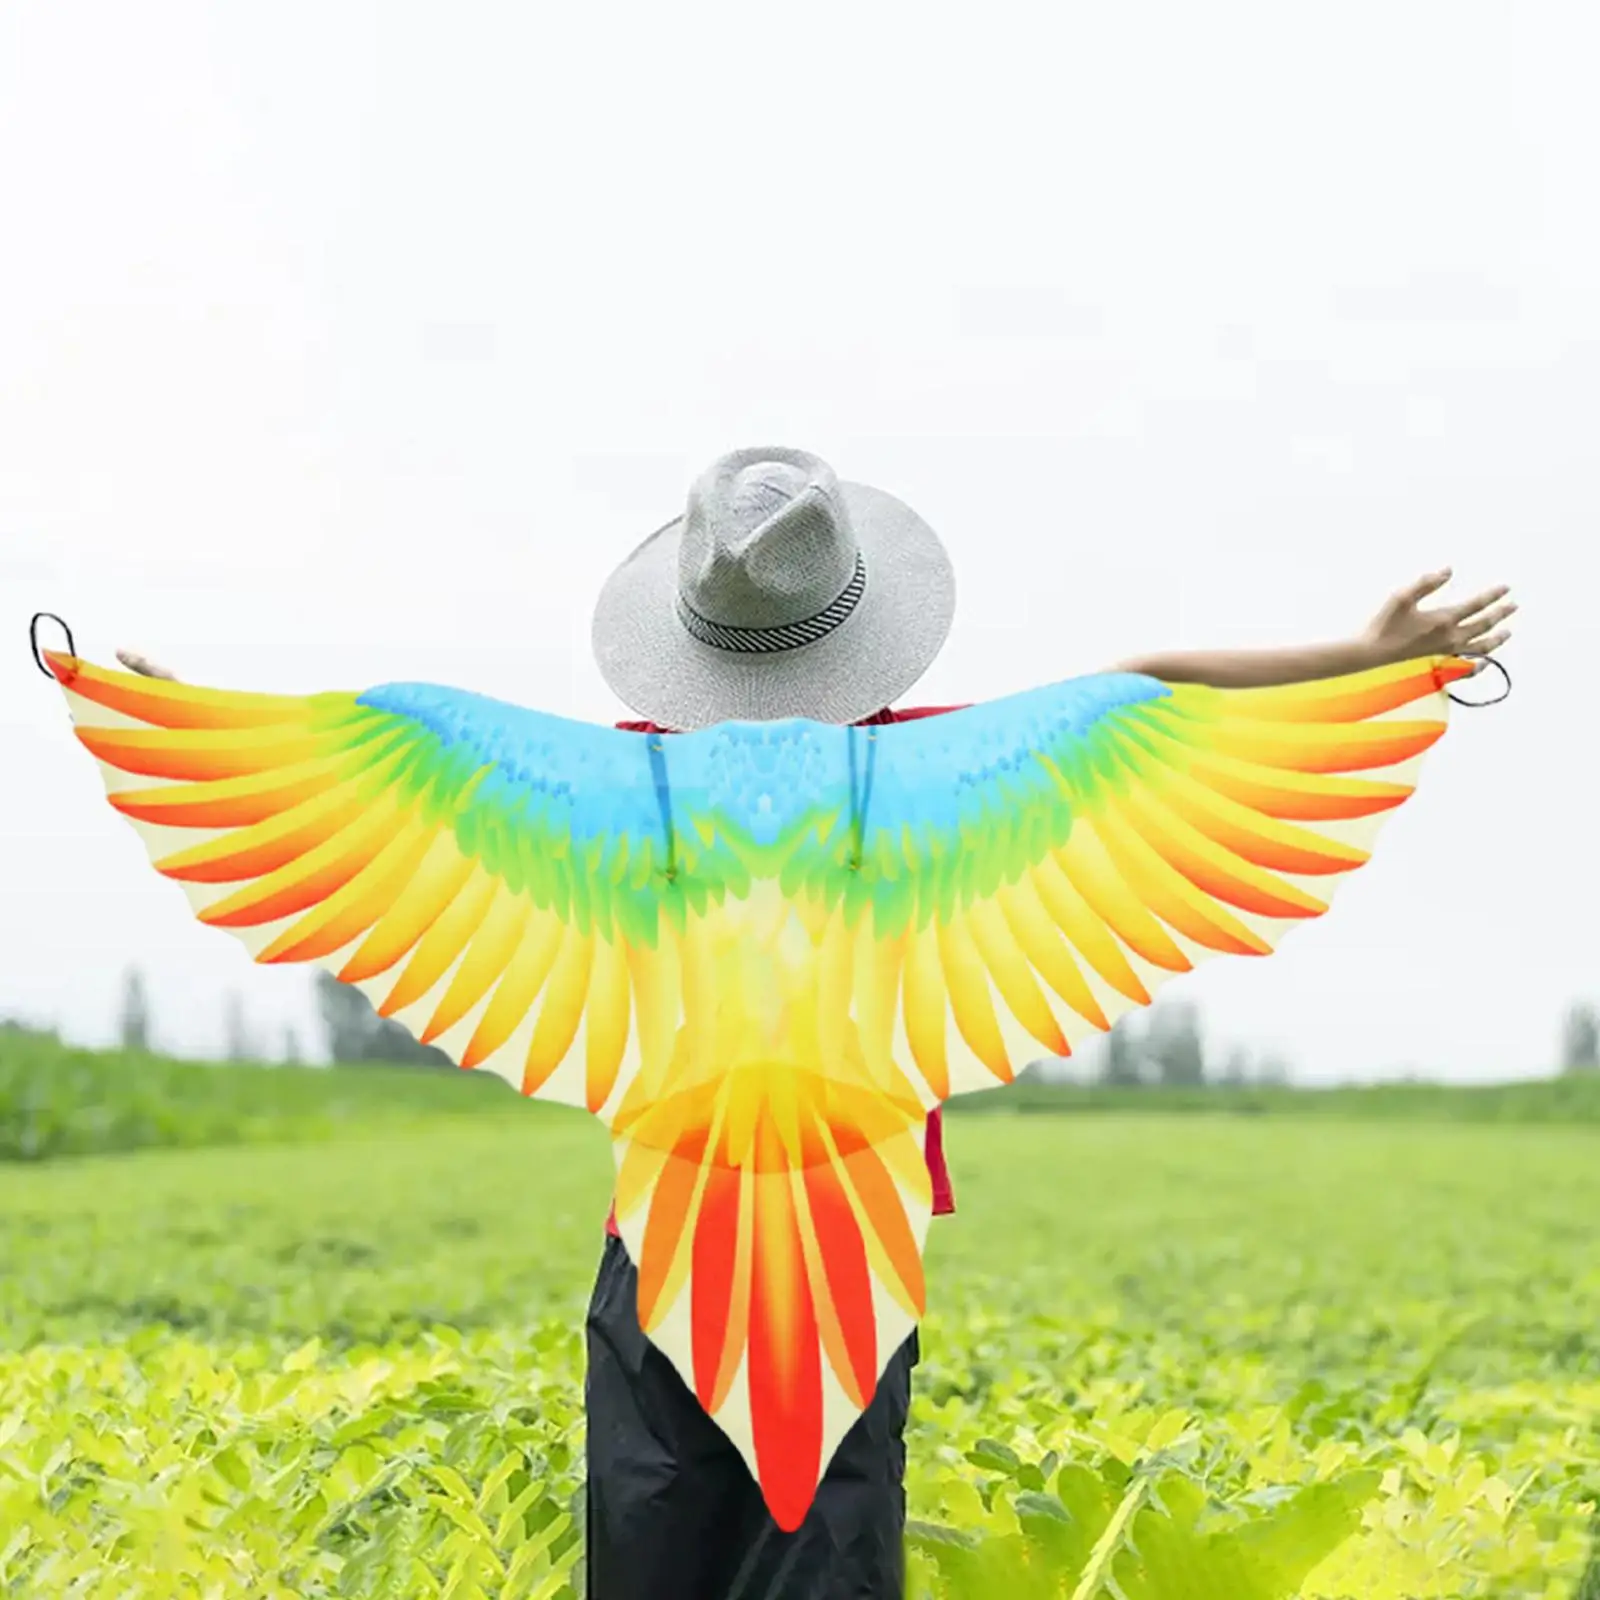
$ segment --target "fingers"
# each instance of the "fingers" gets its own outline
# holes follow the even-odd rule
[[[174,674],[136,652],[118,649],[116,653],[118,661],[130,671],[143,676],[177,682]]]
[[[1508,585],[1500,585],[1486,591],[1461,604],[1448,608],[1446,614],[1453,623],[1460,624],[1477,615],[1504,598],[1510,592]]]
[[[1448,614],[1453,620],[1453,647],[1456,654],[1462,656],[1481,657],[1489,655],[1509,639],[1509,631],[1500,626],[1518,610],[1514,602],[1498,598],[1509,592],[1504,585],[1495,590],[1488,591],[1463,607],[1453,608]]]
[[[1509,630],[1498,630],[1468,641],[1458,647],[1456,653],[1463,656],[1481,657],[1490,655],[1505,644],[1510,637]]]
[[[1412,584],[1399,592],[1395,598],[1400,602],[1414,606],[1427,597],[1441,589],[1449,582],[1453,574],[1453,569],[1447,567],[1423,575]]]
[[[1506,602],[1491,608],[1479,615],[1471,617],[1463,623],[1458,624],[1455,631],[1463,639],[1470,640],[1492,631],[1517,612],[1518,606],[1513,602]]]

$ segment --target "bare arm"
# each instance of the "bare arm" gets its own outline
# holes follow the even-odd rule
[[[1444,587],[1452,575],[1449,569],[1429,574],[1391,596],[1368,627],[1352,639],[1308,646],[1209,652],[1173,652],[1135,657],[1111,670],[1143,674],[1170,683],[1199,683],[1221,688],[1252,688],[1331,677],[1428,655],[1486,656],[1506,642],[1510,632],[1501,626],[1516,610],[1507,586],[1497,586],[1464,603],[1424,611],[1420,602]],[[135,652],[119,649],[118,658],[131,672],[174,681],[175,674]]]
[[[1500,626],[1517,610],[1506,586],[1497,586],[1463,603],[1424,611],[1420,603],[1450,581],[1450,569],[1429,574],[1392,596],[1367,628],[1351,639],[1307,646],[1227,651],[1171,652],[1137,657],[1119,664],[1114,670],[1144,674],[1169,683],[1199,683],[1221,688],[1248,688],[1328,678],[1427,655],[1485,656],[1505,643],[1510,633]]]
[[[120,663],[130,671],[144,676],[171,681],[176,681],[174,674],[140,654],[131,650],[119,649],[116,653]]]

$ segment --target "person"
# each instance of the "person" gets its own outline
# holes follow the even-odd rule
[[[604,584],[593,616],[592,643],[603,678],[633,716],[619,727],[674,734],[726,721],[801,718],[836,724],[882,724],[947,713],[950,706],[895,707],[936,658],[953,624],[955,585],[950,556],[932,528],[908,506],[879,488],[840,480],[826,462],[806,451],[777,447],[737,450],[715,461],[691,486],[684,511],[641,543]],[[904,1592],[906,1426],[920,1345],[916,1329],[888,1361],[870,1405],[843,1440],[798,1531],[779,1531],[742,1459],[638,1325],[636,1276],[612,1210],[586,1322],[587,1592],[591,1600],[890,1600]],[[1426,655],[1486,656],[1504,644],[1514,605],[1501,585],[1459,604],[1424,608],[1452,577],[1444,568],[1392,594],[1366,628],[1344,640],[1280,649],[1156,653],[1123,661],[1115,670],[1238,689],[1323,678]],[[924,1139],[937,1216],[955,1209],[938,1109],[929,1115]],[[129,670],[170,678],[172,674],[131,650],[117,653]]]

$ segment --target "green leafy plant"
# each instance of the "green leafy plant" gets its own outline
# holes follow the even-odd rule
[[[930,1232],[930,1299],[908,1439],[910,1600],[1596,1600],[1596,1505],[1600,1503],[1599,1152],[1595,1128],[1281,1116],[1216,1118],[1141,1112],[1135,1115],[953,1118],[947,1135],[961,1210]],[[458,1114],[476,1087],[445,1074],[190,1067],[67,1054],[110,1120],[169,1114],[185,1131],[176,1148],[0,1164],[0,1597],[67,1600],[573,1599],[582,1593],[582,1319],[612,1172],[604,1131],[580,1114],[538,1113],[493,1091]],[[41,1088],[12,1060],[7,1103],[52,1104],[81,1132],[82,1113],[54,1079]],[[201,1148],[208,1116],[229,1143]]]

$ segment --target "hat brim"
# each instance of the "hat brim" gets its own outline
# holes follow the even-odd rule
[[[947,638],[954,612],[954,574],[947,552],[931,528],[904,503],[868,485],[839,484],[867,571],[866,591],[850,617],[822,639],[791,650],[755,655],[724,652],[689,635],[677,614],[680,518],[650,537],[615,571],[600,593],[591,636],[602,675],[619,698],[642,718],[684,732],[724,721],[764,721],[800,718],[836,724],[854,723],[892,704],[922,676]]]

